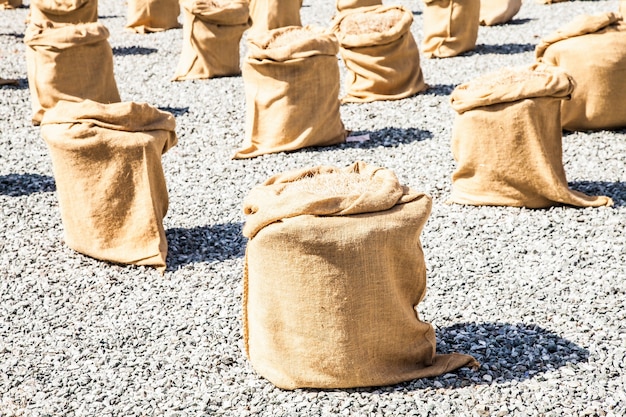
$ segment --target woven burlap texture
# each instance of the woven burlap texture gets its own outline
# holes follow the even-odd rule
[[[491,26],[509,22],[519,11],[522,4],[522,0],[480,0],[480,14],[479,21],[480,25]]]
[[[46,25],[50,22],[54,24],[72,24],[96,22],[98,18],[98,4],[97,0],[31,0],[28,20],[31,24]]]
[[[393,100],[405,98],[424,90],[426,86],[420,64],[419,50],[410,29],[413,21],[412,12],[401,6],[374,6],[345,10],[334,18],[332,30],[336,35],[341,47],[340,51],[347,69],[347,74],[345,83],[346,95],[342,98],[342,102],[369,102],[379,100]],[[372,29],[365,30],[368,21]]]
[[[557,67],[540,64],[535,64],[529,67],[510,69],[505,68],[459,86],[451,94],[451,105],[457,111],[452,134],[452,153],[458,165],[452,176],[452,191],[450,202],[463,204],[517,206],[532,208],[543,208],[559,204],[585,207],[612,205],[612,200],[604,196],[592,197],[569,189],[562,161],[562,132],[560,122],[560,101],[568,98],[574,87],[571,77]]]
[[[610,12],[596,15],[581,15],[552,34],[542,39],[535,49],[536,57],[538,61],[559,66],[574,78],[576,86],[569,101],[563,101],[561,108],[561,117],[563,128],[570,130],[612,129],[626,127],[626,24],[619,13]]]
[[[345,10],[358,8],[363,7],[367,7],[374,6],[382,4],[382,0],[336,0],[336,9],[340,12]]]
[[[127,17],[126,29],[127,28],[137,33],[144,33],[157,32],[180,27],[181,26],[178,21],[178,17],[180,13],[180,7],[179,0],[128,0]]]
[[[65,243],[74,250],[97,259],[125,264],[150,265],[164,271],[166,265],[167,243],[162,222],[168,208],[168,195],[160,156],[177,143],[174,117],[147,104],[128,102],[105,105],[88,100],[80,103],[61,101],[44,115],[41,125],[41,134],[48,146],[51,158],[64,231]]]
[[[184,14],[183,33],[183,43],[181,55],[175,75],[173,80],[201,79],[240,74],[240,41],[244,32],[249,26],[249,9],[247,0],[239,0],[208,3],[204,0],[181,0],[181,6]]]
[[[420,235],[431,210],[431,198],[401,185],[392,171],[358,162],[347,168],[320,166],[277,175],[252,190],[243,202],[246,221],[243,232],[249,239],[246,250],[244,285],[244,343],[251,364],[259,373],[280,388],[291,389],[304,387],[341,388],[387,385],[418,378],[440,375],[462,366],[478,366],[471,356],[456,354],[436,355],[433,326],[420,320],[415,308],[425,296],[426,274]]]
[[[290,26],[301,26],[300,8],[302,7],[302,0],[250,0],[250,15],[252,22],[251,31],[256,32],[263,32],[274,29]]]
[[[108,41],[109,33],[105,26],[97,22],[72,25],[63,25],[58,27],[44,28],[32,24],[28,26],[25,35],[27,70],[33,113],[33,124],[39,124],[45,111],[53,107],[59,100],[72,101],[81,101],[87,99],[104,103],[120,102],[120,97],[113,71],[113,58],[111,46]]]
[[[423,38],[422,52],[428,58],[436,57],[441,58],[451,57],[475,48],[478,32],[480,8],[480,0],[423,0],[425,5],[423,12]]]
[[[5,10],[14,9],[19,7],[22,6],[22,0],[0,0],[0,10]]]
[[[339,47],[335,34],[319,28],[291,26],[260,33],[248,33],[248,53],[242,68],[246,101],[245,145],[237,151],[233,158],[248,158],[268,153],[294,150],[310,146],[326,146],[344,142],[347,134],[340,117],[339,106],[339,69],[337,57]],[[280,39],[286,39],[290,42],[277,44]]]

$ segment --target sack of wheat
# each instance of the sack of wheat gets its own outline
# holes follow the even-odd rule
[[[300,8],[302,7],[302,0],[250,0],[250,15],[252,23],[251,31],[258,32],[264,32],[270,30],[288,26],[301,26]]]
[[[29,23],[44,26],[50,23],[55,24],[72,24],[96,22],[98,17],[98,4],[97,0],[31,0],[28,19]]]
[[[157,32],[180,27],[178,20],[180,9],[179,0],[128,0],[127,19],[126,29],[127,28],[137,33],[142,33]]]
[[[510,21],[520,10],[522,4],[522,0],[480,0],[480,14],[479,21],[480,25],[491,26],[505,23]]]
[[[480,8],[480,0],[423,0],[425,4],[423,12],[423,28],[424,36],[422,50],[425,56],[429,58],[437,57],[441,58],[452,57],[475,48],[478,32]]]

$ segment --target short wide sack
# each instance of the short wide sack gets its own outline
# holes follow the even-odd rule
[[[168,194],[161,163],[161,155],[177,143],[174,117],[169,113],[161,111],[147,104],[128,102],[107,105],[90,101],[79,103],[62,101],[44,115],[41,125],[41,133],[51,155],[66,244],[74,250],[97,259],[125,264],[150,265],[164,271],[166,265],[167,243],[162,222],[168,208]]]
[[[292,26],[302,26],[300,12],[303,0],[250,0],[250,15],[252,22],[251,32],[262,32],[283,27]]]
[[[181,4],[185,18],[183,26],[183,44],[181,56],[174,80],[201,79],[240,74],[240,41],[244,32],[249,26],[249,9],[247,0],[238,0],[232,1],[224,0],[208,2],[197,0],[182,0]]]
[[[339,41],[341,48],[341,54],[348,71],[346,79],[346,95],[341,101],[348,102],[369,102],[377,100],[393,100],[408,97],[426,89],[420,65],[419,49],[410,30],[413,19],[412,12],[400,6],[374,6],[346,10],[335,17],[332,29]]]
[[[163,31],[180,27],[178,20],[180,9],[179,0],[128,0],[127,17],[127,23],[126,28],[138,33],[146,33]]]
[[[521,8],[522,0],[480,0],[480,17],[479,21],[480,25],[491,26],[509,22],[519,11]]]
[[[46,110],[51,109],[59,100],[72,101],[81,101],[87,99],[103,103],[112,103],[121,101],[113,71],[113,59],[112,50],[108,40],[109,33],[105,26],[97,22],[72,25],[63,25],[59,27],[45,28],[30,24],[25,34],[26,54],[28,77],[33,113],[33,123],[38,124]]]
[[[328,146],[344,142],[347,134],[340,117],[338,52],[339,46],[335,35],[328,31],[316,28],[291,26],[260,33],[249,33],[248,38],[248,53],[242,68],[246,101],[245,145],[233,158],[249,158],[268,153],[294,150],[312,146]]]
[[[422,51],[426,57],[431,58],[435,57],[440,58],[452,57],[475,48],[477,39],[481,4],[479,0],[423,0],[425,4],[423,12],[423,27],[424,35]]]
[[[506,69],[491,73],[457,87],[451,94],[451,105],[458,114],[454,122],[452,137],[452,153],[459,166],[452,176],[452,194],[449,202],[464,204],[543,208],[559,204],[584,207],[612,205],[612,200],[604,196],[591,196],[569,189],[562,162],[562,131],[560,121],[560,101],[568,98],[574,87],[572,80],[567,74],[557,67],[540,64],[535,64],[529,67]]]
[[[46,26],[47,22],[55,24],[72,24],[96,22],[98,18],[98,0],[31,0],[30,5],[30,12],[28,20],[32,24],[36,24]]]
[[[382,4],[382,0],[336,0],[336,8],[339,12],[350,9],[380,5]]]
[[[249,360],[258,373],[280,388],[343,388],[388,385],[417,378],[437,376],[463,366],[478,366],[471,356],[456,354],[436,355],[435,333],[431,325],[420,320],[416,308],[425,296],[426,274],[420,235],[431,210],[431,197],[401,185],[392,171],[358,162],[347,168],[322,166],[298,170],[274,176],[252,190],[243,202],[246,221],[243,232],[248,239],[246,251],[243,303],[244,344]]]
[[[563,129],[572,130],[614,129],[626,127],[626,24],[620,14],[610,12],[597,15],[582,15],[541,41],[535,51],[538,61],[559,66],[574,78],[576,86],[570,100],[562,103],[561,113]]]

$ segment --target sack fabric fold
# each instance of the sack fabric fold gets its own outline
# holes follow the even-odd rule
[[[201,0],[181,0],[184,17],[183,32],[183,45],[181,55],[174,80],[201,79],[240,74],[240,41],[244,32],[249,26],[249,9],[247,0],[224,1],[218,2],[214,1],[209,3]]]
[[[60,24],[75,24],[96,22],[98,18],[98,4],[97,0],[31,0],[28,19],[29,23],[37,25],[46,26],[50,23],[57,25]]]
[[[612,200],[604,196],[591,196],[569,189],[562,161],[562,133],[560,121],[560,102],[569,97],[575,86],[567,74],[557,67],[541,64],[535,64],[530,67],[503,69],[458,86],[451,95],[451,105],[458,114],[454,122],[452,137],[452,152],[458,166],[452,177],[453,184],[450,202],[454,203],[476,205],[496,205],[536,208],[543,208],[559,204],[585,207],[612,206]]]
[[[572,76],[576,85],[570,100],[563,102],[561,106],[561,116],[563,128],[569,130],[583,130],[612,129],[626,127],[626,26],[621,14],[610,12],[596,15],[581,15],[554,33],[544,38],[537,46],[535,52],[538,61],[558,66]]]
[[[233,158],[249,158],[268,153],[294,150],[312,146],[328,146],[344,142],[347,134],[340,117],[338,52],[339,46],[335,35],[328,31],[312,27],[298,27],[292,26],[259,33],[248,34],[248,55],[244,61],[242,71],[246,101],[245,142],[242,149],[237,151]]]
[[[379,5],[382,5],[382,0],[336,0],[336,8],[339,12],[350,9],[354,9],[362,7],[367,7]]]
[[[423,74],[421,70],[419,52],[416,42],[410,30],[413,19],[412,12],[400,6],[373,6],[347,10],[335,16],[332,29],[340,43],[340,51],[348,72],[346,79],[346,96],[342,98],[342,102],[369,102],[377,100],[395,100],[411,96],[426,89]]]
[[[22,0],[0,0],[0,10],[9,10],[17,8],[21,6],[22,6]]]
[[[424,35],[422,51],[427,58],[443,58],[455,56],[475,48],[477,39],[481,4],[479,0],[423,0],[425,5],[423,12],[423,29]]]
[[[302,26],[300,12],[302,5],[302,0],[250,0],[249,5],[252,24],[250,32],[263,32],[274,29],[290,26]]]
[[[41,133],[51,155],[66,244],[74,250],[97,259],[126,264],[149,265],[164,271],[166,265],[167,243],[162,222],[168,208],[168,195],[160,156],[177,143],[174,117],[147,104],[131,102],[104,104],[87,100],[81,103],[61,101],[44,115],[41,125]]]
[[[179,0],[128,0],[127,17],[127,21],[126,28],[138,33],[146,33],[163,31],[181,27],[178,21],[178,17],[180,13],[180,7]]]
[[[347,168],[320,166],[276,175],[251,191],[244,201],[246,220],[243,232],[248,239],[244,275],[244,344],[248,358],[257,372],[280,388],[342,388],[387,385],[418,378],[437,376],[463,366],[479,366],[472,356],[457,354],[438,355],[435,351],[435,334],[432,325],[420,320],[416,308],[426,294],[426,273],[420,235],[431,209],[431,198],[401,185],[392,171],[358,162]]]
[[[479,21],[480,25],[489,26],[501,24],[508,22],[521,10],[522,0],[480,0],[480,14]]]

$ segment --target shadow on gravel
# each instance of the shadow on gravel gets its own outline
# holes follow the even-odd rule
[[[233,258],[243,257],[247,240],[242,234],[242,223],[230,223],[191,228],[173,228],[165,231],[168,243],[167,270],[175,270],[184,265],[194,263],[217,261],[222,261]]]
[[[170,113],[174,116],[180,116],[188,113],[189,111],[189,107],[158,107],[159,110],[165,111]]]
[[[534,51],[536,46],[533,44],[524,44],[510,43],[508,44],[500,44],[492,45],[482,44],[478,44],[474,50],[462,54],[459,56],[465,56],[482,55],[491,54],[508,55]]]
[[[455,87],[455,85],[451,84],[429,84],[427,89],[419,94],[424,95],[447,96],[451,94]]]
[[[519,18],[521,19],[516,19],[510,20],[510,21],[505,23],[504,25],[522,25],[530,22],[537,19],[527,18]]]
[[[120,18],[125,16],[117,15],[105,15],[101,16],[98,16],[98,19],[105,19]]]
[[[14,84],[13,82],[5,84],[0,84],[0,88],[3,89],[8,89],[19,90],[28,89],[28,80],[25,78],[18,78],[16,79],[11,79],[11,81],[16,81],[17,83],[18,84]]]
[[[389,127],[374,131],[352,131],[350,137],[358,136],[369,135],[369,140],[362,142],[347,142],[337,145],[325,147],[311,147],[298,150],[297,152],[314,153],[326,151],[332,151],[339,148],[358,149],[366,149],[384,147],[394,147],[400,145],[432,139],[433,135],[430,131],[413,128],[399,128]]]
[[[615,207],[621,207],[626,205],[626,182],[590,181],[575,181],[568,183],[571,188],[577,191],[582,192],[588,195],[603,195],[611,197],[613,200]]]
[[[1,33],[0,36],[15,37],[13,38],[19,39],[23,39],[24,37],[24,33]]]
[[[119,56],[132,55],[147,55],[152,54],[158,52],[158,49],[154,48],[143,47],[135,46],[129,47],[116,47],[112,48],[113,55]]]
[[[0,195],[5,195],[13,197],[16,197],[45,192],[54,192],[56,189],[55,182],[52,177],[38,174],[9,174],[9,175],[0,175]]]

